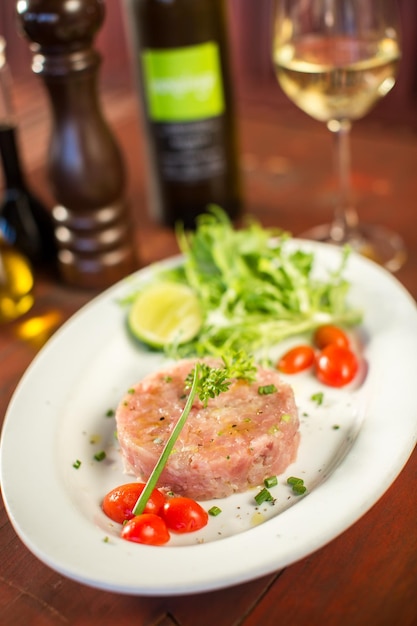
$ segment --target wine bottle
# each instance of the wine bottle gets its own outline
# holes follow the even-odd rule
[[[11,81],[5,54],[5,40],[0,37],[0,155],[4,177],[4,187],[3,196],[0,207],[0,217],[13,232],[14,247],[19,250],[34,264],[55,262],[56,254],[56,247],[52,217],[50,212],[28,187],[23,172],[18,146],[17,133],[17,124],[12,104]]]
[[[235,117],[233,110],[226,21],[225,0],[127,0],[126,9],[127,24],[130,32],[133,65],[137,78],[147,139],[151,174],[150,193],[151,211],[156,220],[171,227],[179,221],[192,228],[198,215],[205,212],[210,204],[218,204],[234,219],[240,212],[242,203],[237,154]]]

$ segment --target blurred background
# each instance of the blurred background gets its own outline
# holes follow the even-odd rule
[[[244,111],[245,115],[262,116],[263,110],[278,120],[285,113],[286,123],[293,121],[298,125],[318,125],[293,105],[280,90],[273,71],[270,53],[272,0],[228,0],[231,58],[237,111]],[[49,111],[41,80],[31,72],[31,54],[28,43],[18,32],[15,14],[15,1],[9,0],[0,2],[0,32],[7,40],[7,57],[13,79],[13,97],[18,117],[19,133],[23,164],[30,170],[40,168],[44,162],[49,132]],[[126,29],[123,0],[107,0],[105,22],[97,37],[96,46],[103,55],[99,87],[104,111],[109,122],[122,119],[127,109],[139,106],[135,90]],[[380,102],[372,112],[354,124],[360,127],[367,126],[378,132],[388,125],[400,133],[417,134],[417,0],[397,0],[401,10],[403,56],[396,86],[390,94]],[[138,115],[138,158],[143,158],[139,120]],[[250,155],[243,155],[243,169],[251,170]],[[117,130],[123,148],[123,127]]]
[[[228,0],[229,21],[236,94],[238,101],[256,101],[272,107],[293,107],[279,90],[272,68],[270,50],[271,14],[272,0]],[[401,10],[403,39],[403,57],[401,69],[396,88],[390,96],[384,99],[367,121],[377,118],[413,125],[417,129],[417,2],[413,0],[397,0]],[[102,80],[105,85],[117,83],[127,85],[131,82],[129,55],[124,18],[123,0],[105,0],[106,12],[106,21],[97,38],[97,45],[104,56],[102,71]],[[8,58],[15,80],[29,84],[37,80],[31,74],[31,55],[27,44],[17,33],[15,14],[15,2],[11,0],[0,2],[0,34],[6,37],[7,42]]]

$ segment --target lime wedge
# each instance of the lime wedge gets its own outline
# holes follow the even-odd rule
[[[129,311],[127,322],[129,330],[135,338],[154,348],[162,348],[173,343],[180,345],[189,341],[197,335],[202,325],[202,312],[197,296],[191,288],[184,284],[172,282],[156,282],[148,285],[138,294]]]

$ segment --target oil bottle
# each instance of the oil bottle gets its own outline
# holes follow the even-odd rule
[[[6,61],[5,40],[0,36],[0,156],[4,177],[4,188],[0,206],[0,217],[7,226],[8,230],[13,232],[14,247],[19,250],[35,265],[55,264],[56,258],[56,247],[52,217],[50,210],[35,196],[28,186],[23,173],[18,145],[18,136],[17,122],[12,100],[11,78],[9,68]]]
[[[157,221],[172,227],[179,221],[192,229],[198,215],[205,212],[210,204],[218,204],[234,219],[240,212],[242,203],[238,161],[237,140],[228,44],[226,0],[126,0],[126,23],[131,42],[132,62],[139,90],[143,123],[147,138],[150,175],[149,190],[151,213]]]

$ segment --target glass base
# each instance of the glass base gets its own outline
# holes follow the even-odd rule
[[[376,262],[392,272],[396,271],[405,263],[406,257],[406,249],[403,240],[398,234],[380,226],[364,224],[360,224],[351,237],[336,238],[334,234],[334,226],[330,224],[324,224],[313,228],[301,234],[300,237],[317,241],[329,243],[336,245],[342,245],[349,244],[351,247],[362,255]]]

